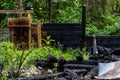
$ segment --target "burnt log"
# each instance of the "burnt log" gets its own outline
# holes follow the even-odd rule
[[[78,64],[67,64],[63,67],[70,69],[85,69],[90,70],[96,65],[90,65]]]
[[[46,60],[36,60],[37,62],[36,67],[40,67],[39,66],[45,69],[53,69],[54,67],[54,63],[57,63],[58,59],[57,61],[57,58],[49,54],[50,55],[48,55]]]
[[[81,72],[82,74],[87,72],[87,70],[85,69],[71,69],[72,72],[80,74]]]
[[[98,49],[98,53],[101,54],[109,54],[112,50],[112,49],[100,46],[98,46],[97,49]]]
[[[120,55],[120,48],[115,48],[117,49],[113,49],[110,54],[119,55]]]
[[[93,60],[86,60],[82,62],[82,64],[93,65],[98,65],[98,62]]]
[[[54,63],[51,63],[45,60],[37,60],[36,67],[41,67],[47,70],[48,69],[53,69],[54,67]]]
[[[78,74],[68,69],[64,69],[64,73],[71,77],[72,79],[73,80],[80,80],[80,77],[77,75]]]
[[[97,75],[98,73],[98,67],[96,66],[92,69],[84,76],[84,80],[88,80],[95,79],[95,76],[99,76]]]
[[[47,56],[47,57],[46,61],[50,63],[56,63],[57,62],[57,58],[54,56],[50,54]]]
[[[64,57],[60,57],[58,60],[58,71],[63,71],[64,70],[64,66],[66,63],[66,61]]]
[[[83,56],[79,55],[77,56],[76,57],[77,61],[82,62],[83,60]]]

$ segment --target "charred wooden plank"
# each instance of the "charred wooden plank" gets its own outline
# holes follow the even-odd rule
[[[78,64],[91,65],[98,65],[98,62],[93,60],[87,60],[80,62],[76,60],[69,60],[69,62],[68,60],[66,64]]]
[[[83,73],[88,71],[85,69],[71,69],[72,72],[77,73]]]
[[[70,69],[85,69],[90,70],[96,65],[90,65],[78,64],[67,64],[63,67]]]

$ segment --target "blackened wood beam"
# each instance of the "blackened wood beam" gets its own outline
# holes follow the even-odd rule
[[[96,65],[90,65],[78,64],[67,64],[63,67],[70,69],[85,69],[90,70]]]
[[[86,31],[85,33],[86,21],[86,7],[84,5],[82,8],[82,29],[83,33],[81,34],[83,34],[82,39],[83,40],[82,43],[82,48],[85,47],[85,42],[86,38],[85,40],[85,35]]]

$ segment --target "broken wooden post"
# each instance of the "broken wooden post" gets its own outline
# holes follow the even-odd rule
[[[93,52],[94,56],[96,54],[98,54],[97,45],[96,41],[96,37],[94,35],[93,38]]]

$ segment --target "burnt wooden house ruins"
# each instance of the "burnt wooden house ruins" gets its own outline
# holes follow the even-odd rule
[[[57,68],[58,70],[58,72],[57,73],[38,75],[30,77],[21,78],[17,78],[14,80],[94,80],[92,79],[97,80],[96,76],[98,76],[98,63],[101,62],[109,62],[116,61],[120,60],[118,56],[119,55],[118,52],[120,52],[119,45],[120,47],[120,36],[95,36],[96,40],[96,44],[98,44],[93,47],[94,43],[94,37],[92,36],[86,36],[85,33],[86,15],[85,11],[85,7],[83,5],[82,12],[82,22],[80,23],[47,23],[41,24],[41,22],[39,20],[37,24],[33,24],[32,22],[31,13],[34,11],[23,11],[21,7],[22,4],[20,4],[19,10],[16,11],[12,10],[14,11],[8,10],[10,11],[5,10],[1,10],[0,13],[4,13],[19,14],[19,18],[9,18],[8,21],[8,27],[9,41],[14,43],[18,48],[31,48],[32,44],[33,45],[37,47],[41,47],[43,43],[42,38],[46,39],[47,35],[52,36],[50,37],[56,41],[52,44],[54,45],[58,43],[58,42],[63,45],[64,48],[70,47],[73,48],[82,48],[86,46],[90,51],[91,53],[96,52],[94,50],[95,46],[98,50],[98,54],[91,54],[89,60],[84,61],[81,59],[79,59],[67,61],[63,58],[59,58],[57,61],[54,57],[54,56],[49,57],[48,55],[47,60],[38,60],[36,65],[37,67],[41,66],[46,68],[47,67]],[[28,14],[28,18],[22,18],[22,14]],[[54,63],[56,63],[59,65],[55,66],[54,67]],[[52,61],[50,60],[54,60],[54,62]],[[13,79],[8,79],[11,80]],[[20,15],[19,13],[20,11]]]
[[[98,77],[98,64],[101,62],[111,62],[120,60],[118,56],[120,51],[119,47],[120,43],[120,36],[86,36],[85,33],[85,22],[86,24],[85,18],[86,20],[85,11],[85,7],[83,7],[82,12],[82,20],[81,24],[79,23],[43,23],[45,24],[38,23],[38,25],[36,24],[32,24],[30,21],[30,19],[22,19],[18,18],[18,23],[17,21],[17,17],[14,21],[14,19],[8,19],[9,28],[10,34],[9,39],[17,45],[17,42],[15,41],[24,39],[27,40],[23,43],[29,42],[26,44],[30,49],[32,42],[32,37],[34,37],[34,40],[38,46],[39,47],[41,47],[42,45],[42,38],[44,38],[47,36],[45,35],[50,35],[53,40],[54,38],[55,42],[53,44],[57,43],[58,42],[63,45],[64,48],[70,47],[75,48],[82,48],[85,46],[89,49],[90,49],[91,54],[89,58],[89,60],[83,61],[81,57],[77,56],[76,55],[76,60],[72,60],[68,61],[66,60],[62,57],[57,60],[56,59],[55,57],[51,55],[46,58],[46,60],[37,60],[36,68],[40,66],[46,69],[52,68],[50,69],[57,68],[57,73],[47,74],[43,74],[45,73],[39,75],[39,74],[34,76],[21,78],[16,78],[16,80],[98,80],[97,75]],[[18,38],[14,37],[14,33],[16,34],[18,33],[14,31],[18,29],[19,29],[22,33],[17,36],[21,36],[21,38]],[[56,66],[53,64],[55,63],[59,64]],[[98,52],[96,55],[96,50],[98,50]],[[96,43],[94,43],[94,40],[96,40]],[[34,33],[34,31],[36,32],[38,33]],[[38,31],[38,32],[36,31],[37,29]],[[26,31],[25,32],[25,33],[22,32]],[[37,37],[37,38],[35,37],[36,35]],[[95,54],[92,53],[95,52]],[[20,44],[22,44],[21,42]],[[21,24],[23,25],[20,25]],[[22,38],[23,37],[25,38]],[[40,43],[40,46],[39,45]],[[97,45],[94,45],[95,44]],[[78,57],[80,58],[77,58]]]

